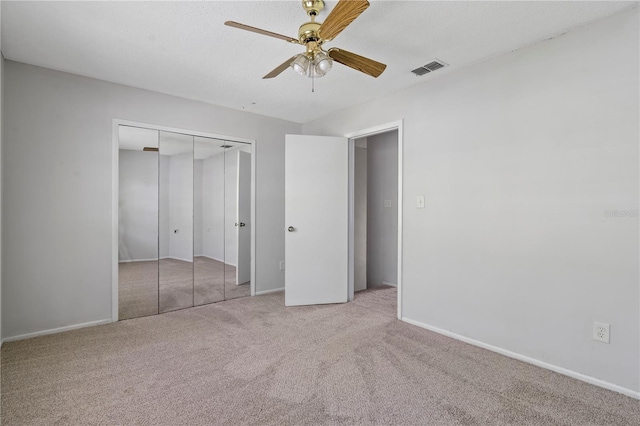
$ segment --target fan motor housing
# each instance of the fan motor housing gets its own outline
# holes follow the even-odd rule
[[[323,43],[318,34],[318,30],[320,27],[320,23],[312,21],[303,24],[300,26],[298,36],[299,34],[299,40],[302,44],[306,44],[310,42],[316,42],[319,44]]]

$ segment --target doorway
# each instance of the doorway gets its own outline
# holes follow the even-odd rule
[[[393,122],[347,134],[349,142],[349,266],[348,289],[349,301],[354,300],[356,291],[383,286],[397,287],[397,318],[402,319],[402,274],[403,148],[403,120]]]
[[[397,175],[395,196],[391,195],[392,199],[388,208],[397,210],[396,232],[389,237],[396,242],[395,283],[390,277],[388,282],[397,285],[397,318],[402,318],[402,138],[403,131],[402,121],[392,123],[337,137],[287,134],[285,138],[285,264],[285,306],[293,306],[349,302],[354,299],[355,259],[355,150],[356,140],[390,132],[395,136],[397,166],[395,170]]]
[[[397,287],[398,243],[397,239],[398,219],[398,130],[390,131],[354,140],[354,292],[383,287]]]

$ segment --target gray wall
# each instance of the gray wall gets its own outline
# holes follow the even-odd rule
[[[193,163],[193,152],[169,156],[169,202],[168,217],[169,227],[166,231],[169,236],[169,257],[186,261],[192,261],[193,257],[194,234],[193,229],[193,212],[194,208],[193,185],[194,176]],[[164,212],[160,210],[161,218]]]
[[[1,218],[3,214],[2,208],[2,187],[3,189],[2,178],[3,174],[2,169],[2,165],[3,161],[2,157],[3,145],[3,125],[2,120],[3,114],[4,92],[4,66],[5,60],[0,49],[0,348],[2,344],[2,332],[1,334],[2,326],[1,318],[2,320],[2,289],[3,285],[2,276],[2,222]],[[0,23],[1,21],[1,1],[0,3]],[[0,47],[1,45],[1,35],[0,37]],[[1,24],[0,26],[0,35],[1,33]]]
[[[193,256],[203,255],[203,222],[202,224],[203,216],[203,194],[202,190],[203,178],[203,160],[195,159],[193,161],[193,195],[194,193],[193,202],[193,228],[194,232],[193,237],[194,238],[193,245]]]
[[[203,160],[203,193],[202,197],[203,201],[203,254],[208,257],[224,262],[224,154],[219,154]]]
[[[366,137],[363,141],[358,141],[364,145],[363,147],[355,146],[354,191],[354,287],[354,291],[359,291],[367,289],[367,160]]]
[[[5,123],[3,143],[3,176],[4,192],[2,245],[12,249],[3,251],[3,293],[2,325],[4,338],[111,318],[111,267],[112,119],[116,118],[257,140],[256,267],[258,291],[284,287],[284,271],[279,271],[278,262],[284,258],[284,134],[301,132],[301,125],[293,123],[124,86],[14,62],[6,60],[4,72]]]
[[[233,266],[237,266],[237,242],[235,224],[237,213],[237,190],[238,156],[238,151],[235,150],[225,153],[225,183],[224,187],[225,211],[225,225],[224,238],[225,242],[224,259],[225,263]]]
[[[633,217],[639,206],[639,75],[638,8],[537,44],[432,80],[391,96],[343,110],[304,125],[305,134],[343,135],[403,118],[403,315],[408,319],[457,334],[636,391],[640,390],[639,232],[638,217]],[[593,321],[611,323],[611,345],[592,340]],[[426,196],[426,209],[416,209],[417,195]],[[606,214],[613,210],[631,213],[617,217]]]
[[[159,247],[158,249],[160,258],[170,257],[170,215],[166,213],[170,211],[170,156],[164,155],[160,155],[159,164],[159,180],[160,184],[158,213],[159,219]]]
[[[371,288],[384,284],[396,285],[397,278],[398,202],[398,131],[394,131],[367,137],[367,274],[367,286]],[[390,206],[384,207],[384,200],[390,201]]]
[[[119,251],[119,261],[147,260],[158,258],[158,154],[154,152],[146,152],[120,149],[119,154]]]

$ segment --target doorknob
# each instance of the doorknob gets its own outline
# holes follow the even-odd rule
[[[246,226],[246,224],[241,222],[239,223],[235,223],[235,226],[238,227],[242,227]]]
[[[288,229],[289,232],[294,232],[295,228],[293,226],[289,226]]]

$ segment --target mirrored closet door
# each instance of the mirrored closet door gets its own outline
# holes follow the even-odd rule
[[[119,318],[124,319],[158,314],[159,230],[158,216],[159,196],[159,165],[158,132],[154,130],[120,126],[119,130],[118,253],[118,296]]]
[[[159,250],[159,312],[162,313],[193,306],[194,297],[193,256],[194,183],[193,136],[160,131],[159,136]]]
[[[251,265],[252,145],[213,138],[124,126],[120,126],[119,135],[119,320],[156,314],[250,295]]]
[[[194,191],[195,196],[194,229],[194,281],[195,285],[194,304],[199,305],[225,300],[224,284],[225,280],[225,259],[224,240],[225,236],[224,227],[225,220],[224,177],[224,141],[200,137],[196,137],[194,144],[194,168],[195,172]]]

